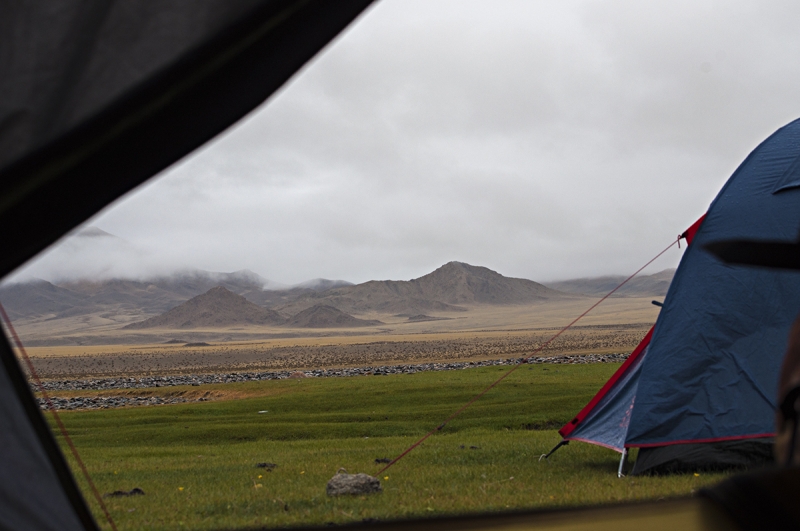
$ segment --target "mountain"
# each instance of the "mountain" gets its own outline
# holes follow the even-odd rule
[[[364,320],[356,318],[331,306],[325,305],[315,305],[300,312],[285,323],[287,327],[300,328],[346,328],[372,326],[383,324],[380,320]]]
[[[354,283],[342,280],[332,280],[321,278],[316,278],[296,285],[294,288],[305,289],[311,289],[317,291],[323,291],[339,287],[352,286]]]
[[[34,280],[29,282],[9,284],[0,288],[0,300],[12,321],[33,315],[64,315],[70,313],[85,311],[91,304],[78,294],[43,280]]]
[[[502,305],[531,303],[551,299],[564,298],[564,294],[529,280],[505,277],[490,269],[458,262],[449,262],[431,273],[409,281],[371,281],[356,285],[332,289],[319,293],[309,293],[277,309],[290,315],[309,307],[321,304],[332,306],[344,312],[357,314],[373,311],[404,315],[416,315],[428,312],[463,311],[466,306],[480,304]]]
[[[351,285],[347,282],[318,279],[300,285],[305,287],[287,287],[265,279],[251,271],[243,270],[230,273],[219,273],[195,270],[142,280],[123,279],[66,281],[56,284],[42,280],[6,284],[0,287],[0,299],[13,320],[25,318],[59,318],[97,313],[114,314],[138,314],[144,317],[160,314],[216,286],[222,286],[260,306],[268,307],[284,305],[305,294],[323,291],[329,286]],[[105,237],[92,231],[88,237]]]
[[[276,285],[248,270],[226,273],[193,271],[142,280],[117,279],[103,280],[82,280],[54,283],[41,280],[0,286],[0,298],[13,320],[27,319],[39,321],[86,315],[100,316],[103,320],[124,324],[162,314],[218,286],[243,297],[256,306],[274,309],[284,315],[293,315],[317,305],[331,306],[347,314],[361,314],[375,311],[397,315],[412,316],[437,312],[465,311],[466,307],[478,304],[502,305],[523,304],[569,296],[532,281],[506,277],[486,268],[458,262],[450,262],[428,274],[410,281],[371,281],[356,285],[340,280],[317,279],[284,289],[268,289]],[[99,232],[84,237],[108,238]]]
[[[613,296],[635,296],[653,297],[665,296],[674,275],[676,269],[667,269],[651,275],[641,275],[633,278],[624,286],[615,292]],[[603,277],[583,278],[546,283],[547,287],[568,293],[598,296],[603,296],[612,290],[628,277],[622,276],[601,276]]]
[[[298,284],[294,286],[283,289],[275,289],[268,287],[260,292],[251,292],[244,294],[248,299],[262,306],[269,307],[278,307],[289,303],[306,294],[317,293],[338,287],[354,285],[352,283],[342,280],[331,280],[319,278]]]
[[[275,311],[263,308],[232,292],[222,286],[218,286],[201,295],[195,297],[185,302],[161,315],[122,327],[126,329],[162,328],[189,328],[222,327],[240,325],[271,325],[284,323],[285,319]]]

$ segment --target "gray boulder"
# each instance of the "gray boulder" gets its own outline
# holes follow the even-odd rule
[[[382,487],[378,479],[365,473],[349,474],[340,470],[327,484],[326,491],[328,496],[355,495],[368,494],[382,491]]]

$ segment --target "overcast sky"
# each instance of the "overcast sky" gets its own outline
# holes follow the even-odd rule
[[[698,218],[742,159],[775,129],[800,116],[800,2],[737,1],[492,1],[386,0],[375,5],[265,104],[229,131],[119,201],[88,222],[123,239],[106,246],[103,238],[84,238],[62,243],[16,274],[51,279],[73,276],[144,276],[188,268],[222,271],[249,269],[270,280],[290,284],[318,277],[353,281],[416,278],[453,259],[488,267],[503,274],[541,281],[633,272]],[[676,266],[682,251],[674,249],[650,271]]]

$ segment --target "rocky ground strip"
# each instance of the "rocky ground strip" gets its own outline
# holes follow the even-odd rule
[[[246,372],[217,374],[178,375],[131,378],[112,378],[73,380],[50,380],[42,382],[45,391],[136,389],[177,386],[199,386],[205,384],[214,384],[310,377],[348,377],[373,375],[410,374],[426,371],[458,370],[490,366],[512,366],[520,363],[539,364],[621,363],[628,358],[628,354],[612,353],[556,356],[552,357],[516,358],[476,361],[375,366],[297,371]],[[90,397],[50,398],[55,409],[99,409],[119,407],[184,403],[190,401],[181,397],[102,396],[104,397]],[[49,409],[45,399],[39,398],[40,408]],[[32,391],[36,392],[41,389],[31,384]],[[203,401],[208,399],[200,398],[195,401]]]
[[[554,330],[528,331],[510,331],[502,336],[449,337],[445,339],[409,339],[393,340],[376,336],[373,341],[351,343],[332,338],[330,342],[295,345],[248,344],[224,343],[200,347],[185,346],[154,349],[131,349],[117,352],[33,357],[32,361],[39,375],[49,379],[109,379],[121,376],[176,375],[240,372],[292,371],[336,367],[394,366],[404,364],[453,363],[475,360],[521,358],[537,351],[537,356],[556,357],[579,353],[630,352],[638,345],[646,331],[642,328],[626,328],[621,329],[585,328],[569,330],[553,341]]]
[[[187,399],[179,397],[159,397],[155,396],[145,397],[104,396],[100,397],[70,397],[66,398],[58,397],[48,397],[54,409],[61,410],[90,409],[105,409],[132,406],[142,406],[172,404],[188,402]],[[38,402],[41,409],[46,410],[50,409],[47,400],[43,398],[38,398]],[[197,400],[204,401],[204,397]]]

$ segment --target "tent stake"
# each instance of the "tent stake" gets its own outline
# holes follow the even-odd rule
[[[561,440],[551,451],[546,454],[544,454],[540,455],[539,460],[540,461],[543,459],[547,459],[557,450],[561,447],[569,444],[569,440]]]
[[[628,449],[624,448],[622,452],[618,469],[618,478],[621,478],[625,476],[624,472],[626,461],[627,463]]]

